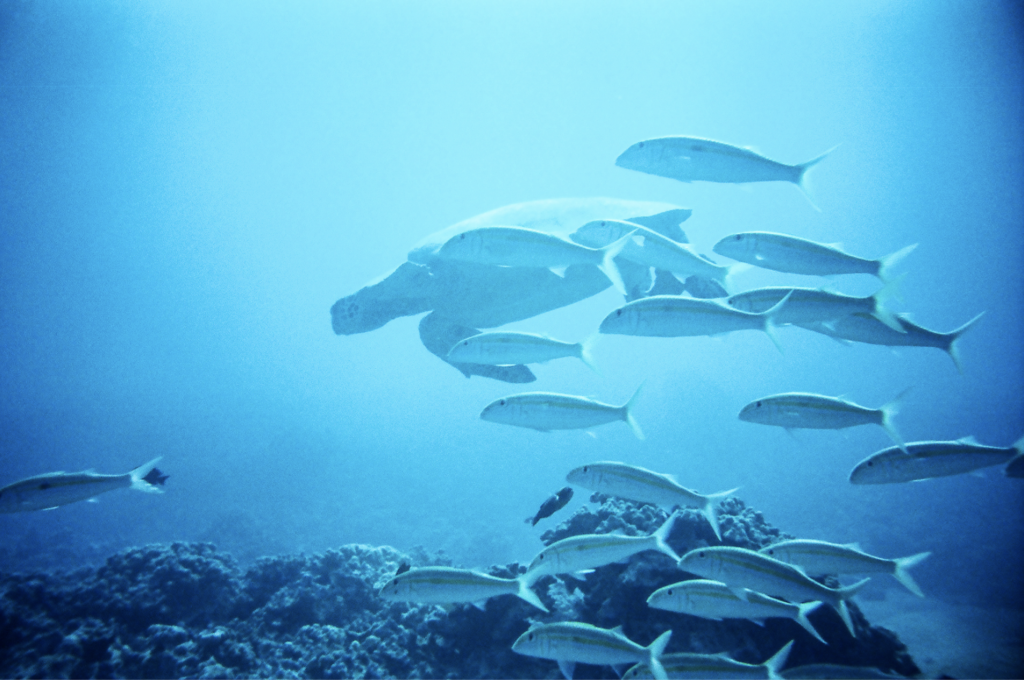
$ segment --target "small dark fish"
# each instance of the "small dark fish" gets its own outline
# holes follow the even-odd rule
[[[166,480],[169,476],[162,473],[159,469],[153,468],[150,472],[145,475],[142,479],[153,486],[163,486]]]
[[[549,517],[562,508],[570,501],[573,495],[573,491],[571,487],[565,487],[544,501],[537,513],[533,518],[528,518],[524,521],[529,522],[534,526],[542,519]]]
[[[404,573],[410,570],[410,564],[406,562],[401,562],[396,572],[396,576]]]

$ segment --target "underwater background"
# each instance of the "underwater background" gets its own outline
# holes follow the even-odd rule
[[[852,486],[847,475],[858,461],[891,444],[882,428],[787,432],[737,420],[742,405],[774,392],[814,391],[877,407],[911,387],[894,424],[907,441],[975,438],[986,445],[1009,446],[1024,434],[1024,200],[1022,196],[1022,5],[1015,2],[683,2],[73,3],[2,0],[0,12],[0,485],[55,470],[123,473],[159,455],[168,480],[164,495],[119,491],[47,512],[0,515],[0,571],[11,572],[92,566],[125,547],[172,541],[210,541],[243,563],[264,555],[320,551],[351,543],[444,551],[460,567],[527,561],[541,548],[539,533],[587,502],[587,492],[535,528],[524,522],[578,464],[615,459],[674,475],[704,493],[731,489],[775,526],[796,536],[851,543],[886,558],[933,552],[913,573],[928,599],[971,606],[1024,610],[1024,485],[1000,471],[886,486]],[[919,243],[898,268],[905,276],[891,308],[934,330],[949,331],[986,312],[959,343],[963,372],[938,349],[844,345],[796,327],[778,329],[782,353],[761,333],[671,339],[601,336],[594,352],[600,375],[573,359],[536,366],[537,381],[525,387],[460,374],[422,347],[414,315],[361,335],[335,336],[329,312],[334,302],[395,269],[422,237],[504,204],[588,195],[664,202],[694,210],[682,228],[701,253],[731,232],[776,231],[832,244],[873,259]],[[781,163],[802,163],[840,144],[811,174],[815,205],[789,184],[686,184],[615,167],[616,156],[638,140],[678,133],[748,146]],[[635,415],[647,438],[639,442],[623,424],[547,434],[483,421],[478,414],[494,399],[528,389],[578,394],[621,405],[644,380]],[[589,299],[509,326],[578,342],[623,300],[611,288]],[[869,276],[816,279],[749,269],[735,277],[739,289],[796,282],[867,296],[879,287]],[[879,577],[860,596],[878,600],[900,584]]]

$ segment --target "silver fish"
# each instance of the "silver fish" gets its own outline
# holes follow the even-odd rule
[[[614,311],[603,320],[599,329],[600,333],[639,336],[670,337],[717,335],[740,330],[763,330],[779,348],[774,329],[780,315],[789,301],[789,296],[783,296],[771,307],[759,313],[752,313],[735,309],[717,300],[664,295],[635,300]]]
[[[713,494],[703,495],[684,487],[671,475],[657,473],[640,467],[618,462],[598,462],[575,468],[567,474],[567,482],[587,489],[640,502],[653,503],[670,510],[673,506],[699,508],[708,520],[720,541],[721,536],[715,508],[717,499],[733,494],[738,488]]]
[[[808,171],[827,156],[835,147],[813,159],[796,165],[788,165],[771,160],[749,149],[703,138],[680,136],[670,136],[639,141],[626,149],[616,160],[616,166],[686,182],[703,181],[726,183],[743,183],[773,181],[792,182],[798,186],[814,206],[807,180]]]
[[[626,638],[620,626],[610,629],[605,629],[579,622],[561,622],[535,626],[522,634],[511,647],[514,652],[533,657],[556,660],[565,678],[571,680],[576,663],[596,665],[616,665],[628,663],[645,663],[652,669],[653,677],[663,680],[667,678],[659,660],[672,634],[671,630],[664,632],[649,645],[644,647]]]
[[[808,574],[818,576],[833,574],[867,574],[876,573],[891,574],[910,591],[920,597],[924,597],[923,593],[908,571],[912,567],[930,556],[931,552],[924,552],[903,558],[887,559],[865,553],[856,545],[843,545],[810,539],[795,539],[782,541],[761,549],[761,553],[800,567]]]
[[[609,405],[584,397],[543,392],[522,393],[497,400],[485,407],[480,416],[483,420],[544,431],[568,429],[583,429],[620,420],[625,421],[640,440],[645,437],[631,414],[641,390],[639,386],[630,399],[622,406]]]
[[[750,313],[763,312],[771,308],[784,298],[788,297],[789,301],[775,321],[776,324],[834,323],[839,319],[857,313],[870,314],[899,334],[906,331],[893,314],[884,307],[885,303],[896,294],[896,288],[899,278],[885,285],[872,296],[858,297],[821,289],[793,287],[766,287],[732,295],[725,301],[730,307]]]
[[[545,612],[549,611],[529,586],[523,576],[513,579],[500,578],[472,570],[447,567],[426,567],[411,569],[395,576],[380,591],[380,597],[390,601],[404,601],[428,604],[472,603],[478,606],[489,598],[507,594],[515,595]]]
[[[146,492],[161,493],[165,477],[155,467],[161,458],[159,457],[125,474],[115,475],[94,473],[89,471],[76,473],[58,472],[48,473],[28,478],[11,484],[0,489],[0,513],[9,513],[52,509],[75,502],[89,499],[106,492],[122,488],[130,488]]]
[[[822,643],[827,644],[810,623],[807,615],[822,605],[822,601],[811,601],[800,604],[790,603],[747,589],[734,589],[719,581],[700,579],[694,579],[662,587],[649,596],[647,603],[650,607],[715,620],[730,618],[747,619],[762,623],[764,618],[788,618],[794,620]]]
[[[794,392],[763,397],[744,406],[739,415],[739,419],[748,422],[782,427],[786,429],[842,429],[867,424],[879,424],[900,447],[904,446],[903,441],[892,422],[893,417],[898,413],[906,390],[893,400],[877,409],[864,407],[841,398],[815,394]]]
[[[721,581],[735,588],[747,588],[754,591],[796,602],[818,600],[828,603],[837,610],[851,634],[855,637],[855,630],[845,602],[863,587],[871,579],[866,579],[847,587],[837,589],[829,588],[815,581],[794,566],[751,550],[736,547],[714,546],[692,550],[682,557],[679,563],[681,569],[705,578]]]
[[[975,324],[984,314],[983,312],[951,332],[945,333],[930,330],[913,322],[906,315],[896,314],[895,316],[903,332],[896,331],[871,314],[856,313],[836,319],[827,323],[819,322],[798,323],[802,327],[832,337],[840,341],[849,341],[893,347],[901,346],[933,347],[945,351],[952,359],[959,372],[963,373],[957,342],[961,336]]]
[[[793,644],[791,640],[774,655],[762,664],[748,664],[734,660],[722,654],[675,653],[661,656],[661,663],[666,675],[671,678],[692,678],[698,680],[730,680],[747,679],[756,680],[780,678],[779,672],[788,659]],[[629,669],[622,677],[622,680],[637,680],[656,677],[646,664],[639,664]]]
[[[658,551],[678,562],[679,557],[666,542],[678,515],[674,512],[655,533],[645,536],[629,536],[617,533],[603,534],[585,534],[567,537],[549,545],[532,560],[523,578],[531,585],[543,576],[568,573],[582,576],[596,568],[627,559],[635,554],[649,550]]]
[[[890,281],[892,268],[917,247],[915,243],[885,257],[877,259],[866,259],[846,253],[836,244],[824,244],[788,235],[768,232],[744,232],[728,236],[720,240],[713,248],[715,253],[759,267],[776,271],[805,275],[822,276],[863,273],[873,275],[885,282]]]
[[[502,331],[480,333],[469,337],[455,344],[448,353],[446,359],[455,362],[482,364],[498,366],[539,363],[565,357],[577,357],[589,367],[596,371],[591,352],[596,335],[580,343],[569,343],[533,333]]]
[[[1024,436],[1011,447],[995,447],[978,444],[971,436],[955,441],[937,441],[915,442],[906,445],[906,450],[894,447],[877,452],[859,463],[849,475],[852,484],[883,484],[908,482],[966,473],[985,467],[1004,464],[1024,451]]]
[[[498,266],[548,268],[562,276],[566,267],[576,264],[589,264],[597,266],[621,293],[626,294],[626,287],[613,260],[626,244],[627,237],[601,248],[592,249],[552,234],[526,228],[510,226],[489,226],[466,231],[456,235],[443,244],[437,252],[438,258]]]

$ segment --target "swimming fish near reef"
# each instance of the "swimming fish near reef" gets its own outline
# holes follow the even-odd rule
[[[693,550],[684,555],[678,565],[680,569],[708,579],[719,580],[734,588],[747,588],[754,591],[796,602],[819,600],[828,603],[837,610],[852,636],[857,636],[845,602],[857,592],[871,579],[866,579],[847,587],[835,589],[822,585],[792,565],[754,551],[736,547],[712,546]]]
[[[1024,452],[1024,436],[1011,447],[995,447],[979,444],[971,436],[955,441],[931,441],[908,443],[905,450],[894,447],[877,452],[859,463],[850,474],[850,482],[854,484],[884,484],[916,481],[971,472],[981,468],[1003,464]]]
[[[622,220],[598,220],[584,225],[571,235],[571,239],[588,246],[593,247],[631,235],[620,252],[619,257],[641,265],[667,271],[684,278],[694,275],[718,281],[722,286],[727,288],[727,280],[734,267],[718,265],[698,253],[687,244],[676,242],[648,228]]]
[[[59,472],[48,473],[21,480],[0,489],[0,513],[9,513],[52,509],[75,502],[89,499],[106,492],[121,488],[130,488],[147,492],[162,493],[161,487],[169,476],[163,474],[155,467],[161,458],[159,457],[127,473],[118,475],[100,474],[88,471],[75,473]]]
[[[627,148],[615,161],[616,166],[685,182],[702,181],[725,183],[744,183],[774,181],[792,182],[797,185],[814,206],[807,180],[808,171],[827,156],[835,147],[813,159],[796,165],[788,165],[771,160],[749,149],[702,138],[682,136],[669,136],[640,141]]]
[[[891,420],[898,412],[907,389],[893,400],[877,409],[867,408],[841,398],[815,394],[794,392],[767,396],[747,404],[739,414],[739,419],[748,422],[782,427],[786,429],[842,429],[867,424],[879,424],[899,446],[904,447],[903,441]]]
[[[912,567],[930,556],[931,552],[924,552],[898,559],[886,559],[865,553],[856,545],[843,545],[809,539],[795,539],[782,541],[761,549],[760,553],[800,567],[807,573],[814,576],[821,576],[833,574],[871,574],[876,573],[891,574],[910,591],[920,597],[924,597],[923,593],[908,571]]]
[[[880,259],[865,259],[844,252],[838,244],[824,244],[788,235],[766,232],[743,232],[724,237],[713,248],[714,252],[741,262],[776,271],[803,275],[826,276],[863,273],[873,275],[885,282],[891,279],[891,269],[917,247],[916,243]]]
[[[822,289],[793,287],[766,287],[743,292],[730,296],[725,302],[732,308],[750,313],[759,313],[770,309],[785,297],[789,300],[784,309],[774,320],[775,325],[816,323],[831,324],[844,317],[857,313],[869,313],[898,334],[906,331],[896,317],[883,306],[895,293],[899,278],[888,283],[873,295],[862,297],[850,296]]]
[[[671,630],[663,632],[649,645],[644,647],[626,638],[620,625],[610,630],[579,622],[560,622],[535,626],[522,634],[512,645],[512,650],[522,655],[555,660],[566,679],[571,680],[576,663],[595,665],[613,665],[643,663],[650,667],[655,678],[665,680],[667,676],[659,661],[672,634]]]
[[[600,333],[639,336],[670,337],[695,336],[712,336],[740,330],[760,330],[765,332],[781,350],[773,329],[790,298],[784,295],[771,307],[759,313],[752,313],[736,309],[718,300],[665,295],[649,297],[633,301],[609,314],[602,322],[599,328]]]
[[[930,330],[913,322],[905,315],[899,314],[895,315],[903,332],[898,332],[882,322],[873,315],[858,312],[826,323],[819,322],[801,323],[797,325],[842,341],[849,341],[893,347],[902,346],[933,347],[945,351],[952,359],[959,372],[963,373],[957,342],[964,333],[972,327],[985,314],[983,312],[953,331],[945,333]]]
[[[564,487],[555,494],[546,499],[537,512],[532,518],[526,518],[525,522],[530,523],[534,526],[542,519],[549,517],[562,508],[570,501],[573,496],[573,491],[571,487]]]
[[[591,348],[596,336],[592,336],[583,342],[577,343],[564,342],[536,334],[522,332],[495,331],[481,333],[469,337],[455,344],[448,353],[446,359],[450,362],[496,365],[510,365],[540,363],[563,357],[577,357],[590,368],[596,370],[591,354]]]
[[[631,412],[641,391],[639,386],[629,400],[622,406],[609,405],[584,397],[543,392],[522,393],[497,400],[485,407],[480,416],[483,420],[543,431],[570,429],[583,429],[620,420],[627,423],[637,438],[645,439]]]
[[[734,660],[722,654],[677,653],[664,655],[660,658],[662,666],[668,678],[692,678],[698,680],[758,680],[780,678],[779,672],[788,659],[793,644],[791,640],[773,656],[761,664],[748,664]],[[622,677],[622,680],[638,680],[656,677],[646,664],[639,664],[629,669]]]
[[[515,595],[545,612],[549,611],[529,587],[524,575],[514,579],[501,578],[472,570],[447,567],[424,567],[409,569],[396,575],[380,590],[380,595],[384,600],[436,604],[471,603],[482,609],[485,601],[492,597],[509,594]]]
[[[562,276],[566,267],[576,264],[591,264],[597,266],[608,278],[620,293],[626,295],[626,287],[614,262],[615,257],[627,243],[627,236],[602,248],[588,248],[553,234],[514,226],[491,226],[474,229],[457,234],[443,244],[437,252],[437,256],[444,259],[499,266],[547,268]]]
[[[617,533],[603,534],[584,534],[567,537],[549,545],[532,560],[523,578],[531,585],[543,576],[559,574],[574,574],[581,577],[598,567],[625,560],[638,553],[648,550],[658,551],[678,562],[679,558],[666,542],[678,516],[674,512],[654,533],[646,536],[629,536]]]
[[[682,486],[673,476],[618,462],[605,461],[581,466],[570,471],[567,476],[567,482],[593,491],[641,502],[653,503],[669,510],[676,506],[700,509],[711,525],[717,538],[722,540],[716,511],[716,500],[737,492],[738,488],[707,495],[703,495]]]
[[[650,607],[715,620],[730,618],[748,619],[763,624],[765,618],[788,618],[795,621],[822,643],[828,644],[812,626],[807,615],[822,605],[822,601],[811,601],[800,604],[787,602],[747,589],[734,589],[719,581],[700,579],[693,579],[662,587],[649,596],[647,603]]]
[[[854,680],[858,679],[867,680],[902,680],[903,676],[897,674],[884,672],[875,667],[865,666],[855,666],[836,664],[807,664],[789,668],[781,672],[780,676],[788,680]]]

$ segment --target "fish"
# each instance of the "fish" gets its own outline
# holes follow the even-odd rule
[[[583,429],[620,420],[625,421],[637,438],[643,440],[644,436],[632,413],[641,390],[642,384],[624,405],[616,406],[603,403],[585,397],[544,392],[532,392],[513,395],[497,400],[485,407],[480,416],[483,420],[544,431],[571,429]]]
[[[782,427],[786,429],[842,429],[867,424],[879,424],[897,445],[904,446],[902,439],[892,422],[893,417],[898,414],[903,398],[908,390],[904,390],[899,396],[876,410],[836,397],[806,393],[792,392],[763,397],[744,406],[739,415],[739,419],[748,422]]]
[[[523,655],[555,660],[565,678],[571,680],[576,663],[595,665],[617,665],[631,663],[645,663],[652,669],[653,677],[663,680],[667,678],[659,660],[670,639],[672,630],[665,631],[646,647],[629,640],[623,633],[621,626],[606,630],[583,622],[559,622],[535,626],[523,633],[512,645],[512,651]]]
[[[807,664],[790,668],[781,672],[781,676],[787,680],[853,680],[857,679],[872,680],[884,680],[888,679],[897,680],[902,680],[903,676],[882,671],[878,668],[866,666],[854,666],[835,664]]]
[[[993,447],[980,444],[971,436],[954,441],[928,441],[909,443],[904,450],[897,447],[888,448],[873,454],[859,463],[850,474],[850,482],[854,484],[884,484],[916,481],[971,472],[986,467],[1004,464],[1024,452],[1024,436],[1010,447]]]
[[[716,500],[735,493],[739,487],[718,493],[703,495],[684,487],[671,475],[658,473],[644,468],[619,462],[602,461],[578,467],[569,472],[566,479],[570,483],[594,491],[635,501],[656,504],[664,508],[670,509],[676,506],[700,509],[711,525],[717,538],[722,541],[716,511]]]
[[[791,640],[773,656],[761,664],[748,664],[734,660],[723,654],[674,653],[661,656],[661,663],[666,675],[671,678],[692,678],[698,680],[721,680],[748,679],[755,680],[780,678],[780,671],[788,659],[793,644]],[[631,668],[622,676],[622,680],[637,680],[656,677],[646,664],[638,664]]]
[[[906,332],[897,318],[883,305],[896,294],[899,278],[888,283],[873,295],[862,297],[850,296],[822,289],[794,287],[766,287],[735,294],[726,299],[726,304],[735,309],[751,313],[758,313],[767,311],[788,295],[789,301],[784,310],[775,320],[776,325],[789,324],[797,325],[817,322],[831,324],[842,318],[858,312],[872,315],[898,334]]]
[[[740,589],[745,588],[771,596],[779,597],[794,602],[803,602],[817,600],[827,603],[837,610],[852,636],[857,636],[845,601],[857,593],[871,578],[865,579],[847,587],[835,589],[820,584],[792,565],[754,551],[742,548],[725,546],[714,546],[695,549],[685,554],[678,564],[680,569],[704,578],[722,581],[730,587]]]
[[[880,321],[874,315],[858,312],[826,323],[818,322],[801,323],[797,325],[842,341],[849,341],[893,347],[900,346],[934,347],[942,350],[948,354],[959,372],[963,373],[957,342],[964,333],[980,320],[984,312],[979,314],[958,328],[946,333],[931,330],[912,322],[907,315],[896,313],[895,317],[904,332],[898,332]]]
[[[1016,478],[1024,478],[1024,455],[1017,455],[1007,464],[1004,470],[1005,477]]]
[[[567,537],[551,544],[535,556],[528,567],[524,577],[530,586],[543,576],[559,574],[573,574],[582,577],[596,568],[628,559],[633,555],[648,550],[659,551],[678,563],[680,558],[666,542],[679,514],[674,513],[653,533],[646,536],[629,536],[617,533],[603,534],[584,534]]]
[[[824,244],[788,235],[768,232],[743,232],[728,236],[720,240],[712,249],[717,254],[758,267],[788,273],[817,276],[827,276],[862,273],[875,276],[884,282],[891,280],[891,270],[916,248],[917,244],[910,245],[880,259],[866,259],[843,252],[839,244]]]
[[[423,567],[409,569],[396,575],[380,590],[380,597],[389,601],[403,601],[427,604],[471,603],[482,609],[485,601],[493,597],[509,594],[515,595],[545,612],[549,611],[532,590],[523,575],[514,579],[500,578],[469,569],[446,567]]]
[[[752,313],[738,310],[717,300],[664,295],[635,300],[609,314],[602,322],[599,328],[599,333],[638,336],[671,337],[717,335],[740,330],[763,330],[781,351],[774,329],[778,318],[789,300],[789,296],[784,296],[771,307],[759,313]]]
[[[553,234],[526,228],[510,226],[488,226],[462,232],[452,237],[438,249],[437,256],[444,259],[498,266],[547,268],[562,276],[566,267],[576,264],[591,264],[597,266],[623,295],[627,294],[625,285],[613,260],[629,240],[625,237],[602,248],[588,248]]]
[[[530,523],[534,526],[542,519],[549,517],[562,508],[570,501],[573,496],[573,491],[571,487],[564,487],[544,501],[534,517],[526,518],[525,522]]]
[[[649,607],[715,620],[730,618],[749,619],[762,624],[764,618],[787,618],[795,621],[822,643],[827,644],[810,622],[807,615],[822,605],[822,601],[811,601],[799,604],[787,602],[747,589],[741,589],[739,593],[720,581],[700,579],[693,579],[665,586],[652,593],[647,600]]]
[[[648,228],[625,221],[608,219],[588,222],[570,236],[573,240],[589,247],[599,247],[607,243],[616,241],[627,235],[632,235],[619,253],[619,257],[641,265],[667,271],[684,278],[694,275],[718,281],[723,287],[728,288],[728,279],[736,266],[722,266],[699,254],[689,245],[674,241]]]
[[[761,549],[760,553],[800,567],[809,575],[820,576],[832,574],[867,574],[876,573],[891,574],[910,591],[920,597],[924,597],[923,592],[911,576],[908,570],[931,555],[930,551],[922,552],[911,556],[894,559],[887,559],[864,553],[856,544],[844,545],[809,539],[796,539],[783,541]]]
[[[155,468],[162,457],[158,457],[126,474],[101,474],[90,471],[72,473],[62,472],[52,472],[31,477],[0,488],[0,513],[10,513],[52,509],[72,503],[89,499],[106,492],[122,488],[128,488],[151,493],[163,493],[161,488],[168,477]]]
[[[745,183],[775,181],[791,182],[797,186],[816,210],[807,178],[807,172],[831,153],[836,147],[804,163],[788,165],[769,159],[748,148],[744,148],[713,140],[684,136],[668,136],[643,140],[632,145],[619,155],[615,162],[616,166],[684,182],[703,181],[722,183]]]
[[[564,357],[576,357],[593,370],[597,370],[592,358],[591,351],[596,335],[578,343],[568,343],[537,334],[521,332],[501,331],[479,333],[458,342],[450,349],[446,357],[448,362],[483,364],[497,366],[507,366],[545,362]]]

